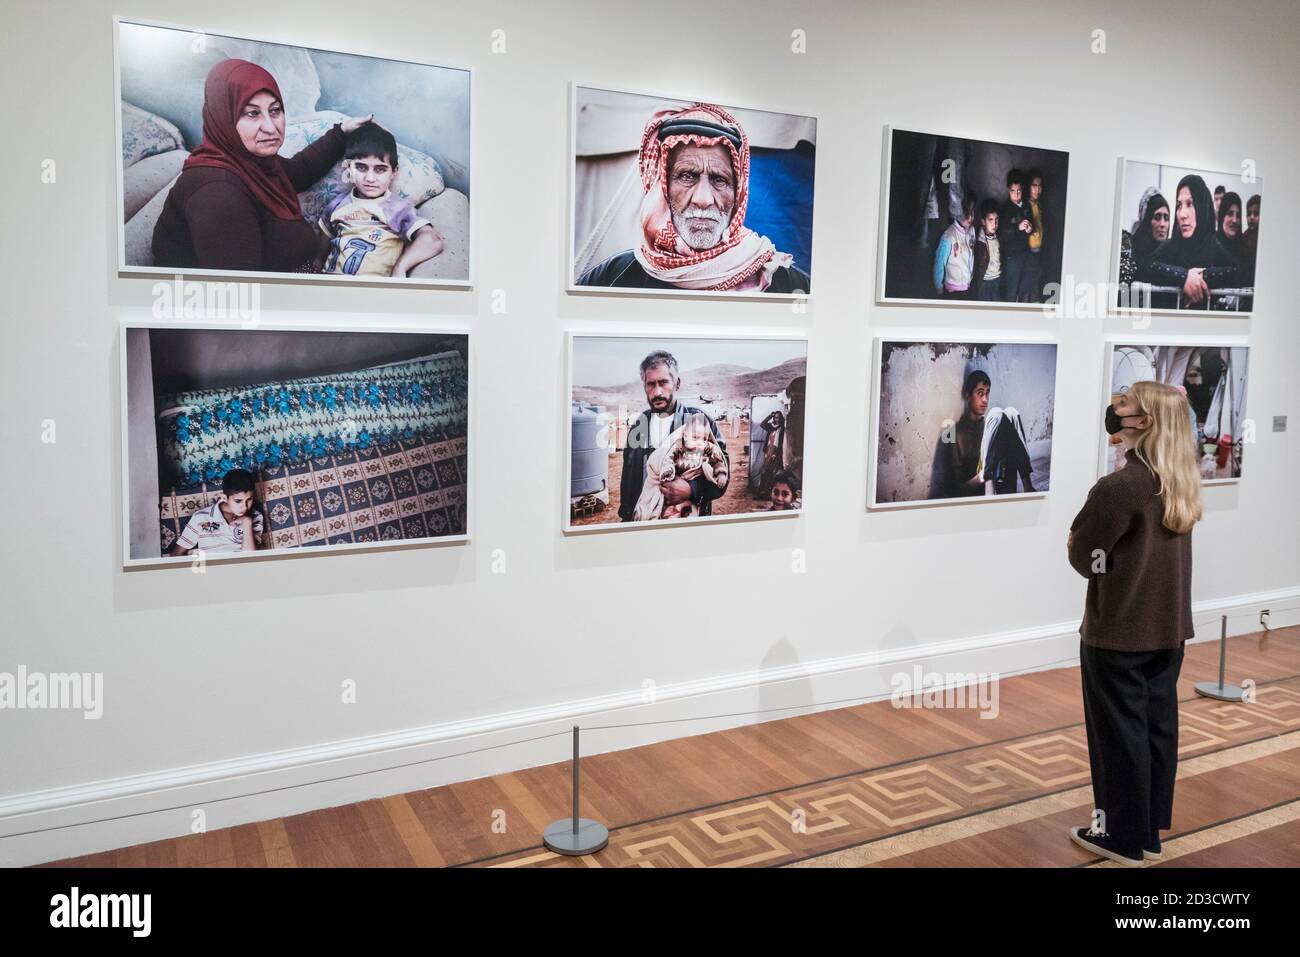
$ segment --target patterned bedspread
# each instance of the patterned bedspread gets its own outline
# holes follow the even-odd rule
[[[467,373],[460,353],[448,352],[353,372],[217,390],[197,390],[158,398],[161,546],[166,553],[193,512],[219,497],[223,474],[235,467],[248,469],[257,479],[255,502],[265,517],[261,549],[463,535],[465,528],[467,440]]]

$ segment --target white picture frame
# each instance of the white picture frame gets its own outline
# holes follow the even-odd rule
[[[465,510],[465,529],[464,533],[389,541],[333,544],[262,549],[249,552],[203,554],[205,564],[220,564],[340,554],[404,550],[413,548],[465,544],[471,540],[474,518],[475,447],[475,353],[470,327],[465,323],[389,320],[375,322],[373,318],[345,314],[328,323],[304,321],[291,315],[263,318],[254,324],[214,321],[171,321],[142,316],[127,316],[118,320],[119,419],[121,548],[122,568],[127,571],[189,566],[196,560],[193,555],[132,556],[131,550],[132,437],[129,424],[131,383],[128,334],[134,330],[249,332],[459,336],[465,338],[467,391]],[[145,437],[156,446],[156,434]]]
[[[1050,480],[1048,489],[997,495],[915,499],[899,501],[881,501],[877,499],[880,459],[880,431],[883,349],[884,344],[1016,345],[1049,346],[1055,350],[1052,375],[1053,401],[1055,406],[1055,388],[1059,378],[1061,351],[1057,338],[1044,334],[1008,333],[988,330],[917,328],[895,328],[878,332],[872,339],[872,362],[869,380],[870,398],[866,510],[870,512],[904,509],[961,506],[1043,499],[1051,495],[1055,483]],[[1050,442],[1049,461],[1055,449],[1055,427]]]
[[[1114,351],[1120,347],[1156,347],[1213,348],[1246,349],[1247,370],[1245,379],[1247,391],[1242,407],[1244,418],[1248,404],[1248,392],[1250,380],[1250,341],[1245,336],[1131,335],[1116,333],[1104,337],[1102,392],[1104,403],[1109,404],[1114,386]],[[1110,473],[1109,436],[1100,421],[1098,427],[1098,449],[1097,472],[1099,478]],[[1245,476],[1245,467],[1243,454],[1242,475],[1219,477],[1211,479],[1202,478],[1202,487],[1239,484]]]
[[[1169,163],[1130,156],[1120,156],[1117,160],[1117,167],[1109,274],[1111,289],[1106,298],[1108,315],[1121,317],[1167,316],[1181,318],[1231,319],[1248,318],[1254,313],[1253,303],[1257,284],[1252,280],[1251,309],[1219,310],[1122,306],[1118,302],[1120,294],[1120,268],[1123,232],[1131,225],[1127,221],[1136,210],[1127,208],[1132,193],[1127,184],[1131,166],[1151,166],[1186,173],[1205,174],[1220,179],[1241,181],[1240,174],[1213,170],[1207,165],[1201,166]],[[1171,205],[1171,234],[1176,225],[1173,215],[1177,202],[1177,197],[1164,196]],[[1262,178],[1257,178],[1251,185],[1258,186],[1254,191],[1262,195]],[[1242,202],[1247,205],[1250,195],[1242,195]],[[1244,223],[1247,210],[1243,207],[1242,218]],[[1214,186],[1207,182],[1207,186],[1213,191]]]
[[[364,276],[268,271],[185,268],[127,263],[125,181],[123,161],[121,28],[123,24],[283,46],[287,48],[358,57],[463,72],[468,82],[470,160],[467,167],[471,188],[476,182],[477,132],[474,67],[448,60],[439,62],[400,58],[380,53],[295,44],[280,38],[249,33],[205,31],[197,27],[144,18],[113,15],[113,62],[115,151],[114,160],[116,197],[115,216],[116,238],[116,274],[121,277],[183,277],[188,279],[229,282],[244,281],[287,283],[339,283],[350,286],[407,287],[458,290],[472,290],[475,284],[478,237],[478,203],[469,197],[469,236],[467,246],[467,274],[464,278],[444,279],[439,278]]]
[[[876,283],[874,302],[882,306],[923,306],[953,309],[1035,311],[1048,315],[1054,307],[1052,302],[1028,303],[950,299],[943,297],[922,298],[886,295],[890,227],[893,136],[896,131],[929,136],[945,136],[976,142],[983,142],[1061,153],[1065,158],[1067,181],[1065,207],[1068,221],[1069,175],[1069,151],[1060,147],[1042,144],[1031,147],[993,138],[990,133],[942,132],[918,126],[901,127],[894,124],[884,124],[882,136],[880,211],[878,219]],[[1062,222],[1060,237],[1062,275],[1066,273],[1067,235],[1065,221]]]
[[[781,293],[677,289],[645,289],[581,285],[577,284],[577,155],[579,90],[586,89],[604,93],[634,97],[647,97],[666,102],[679,102],[684,106],[697,101],[712,103],[731,111],[775,114],[810,120],[816,125],[819,121],[814,113],[767,107],[733,106],[723,102],[721,98],[701,98],[605,84],[598,85],[571,80],[568,85],[568,125],[566,165],[567,195],[566,247],[564,285],[566,293],[584,296],[621,296],[716,300],[773,301],[785,302],[810,300],[815,293],[815,287],[803,293]],[[812,227],[815,236],[816,208],[814,197]],[[816,164],[814,156],[813,187],[815,194]],[[809,272],[809,284],[811,288],[813,276]]]
[[[565,536],[606,533],[750,521],[798,519],[807,511],[806,504],[795,510],[779,511],[754,511],[721,515],[694,515],[662,521],[614,522],[573,525],[570,505],[573,455],[571,411],[574,391],[574,345],[580,339],[613,340],[650,340],[662,346],[678,340],[755,341],[789,342],[803,344],[805,359],[805,379],[810,379],[812,369],[808,336],[801,332],[742,330],[685,330],[648,327],[629,329],[598,326],[594,328],[568,328],[564,334],[565,389],[560,410],[563,437],[561,478],[562,530]],[[805,420],[803,449],[805,462],[813,431],[810,421]],[[742,441],[747,446],[750,438],[747,432]],[[806,474],[802,480],[806,490]]]

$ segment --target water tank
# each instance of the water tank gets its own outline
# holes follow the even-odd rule
[[[571,412],[571,497],[604,491],[608,484],[609,449],[607,437],[608,417],[602,408],[590,404],[573,402]]]

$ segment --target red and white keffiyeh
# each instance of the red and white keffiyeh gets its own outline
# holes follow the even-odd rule
[[[640,149],[640,172],[645,192],[640,209],[642,242],[634,254],[649,275],[680,288],[706,290],[767,289],[775,270],[792,265],[792,254],[778,252],[772,242],[744,225],[748,194],[750,154],[748,136],[731,113],[715,105],[697,102],[684,109],[670,109],[657,112],[646,125]],[[713,248],[694,250],[681,238],[673,224],[668,194],[668,159],[674,146],[685,143],[703,146],[725,144],[730,154],[737,192],[730,222],[722,238]],[[658,133],[662,124],[671,119],[697,119],[713,124],[722,123],[734,129],[742,142],[739,152],[727,136],[711,137],[697,133],[671,134],[660,140]]]

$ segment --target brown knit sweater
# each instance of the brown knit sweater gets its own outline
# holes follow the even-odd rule
[[[1129,449],[1124,468],[1097,481],[1071,526],[1070,564],[1088,580],[1086,604],[1080,631],[1084,644],[1113,650],[1135,652],[1173,649],[1194,636],[1190,599],[1192,563],[1191,532],[1178,534],[1163,526],[1163,505],[1155,475]]]

